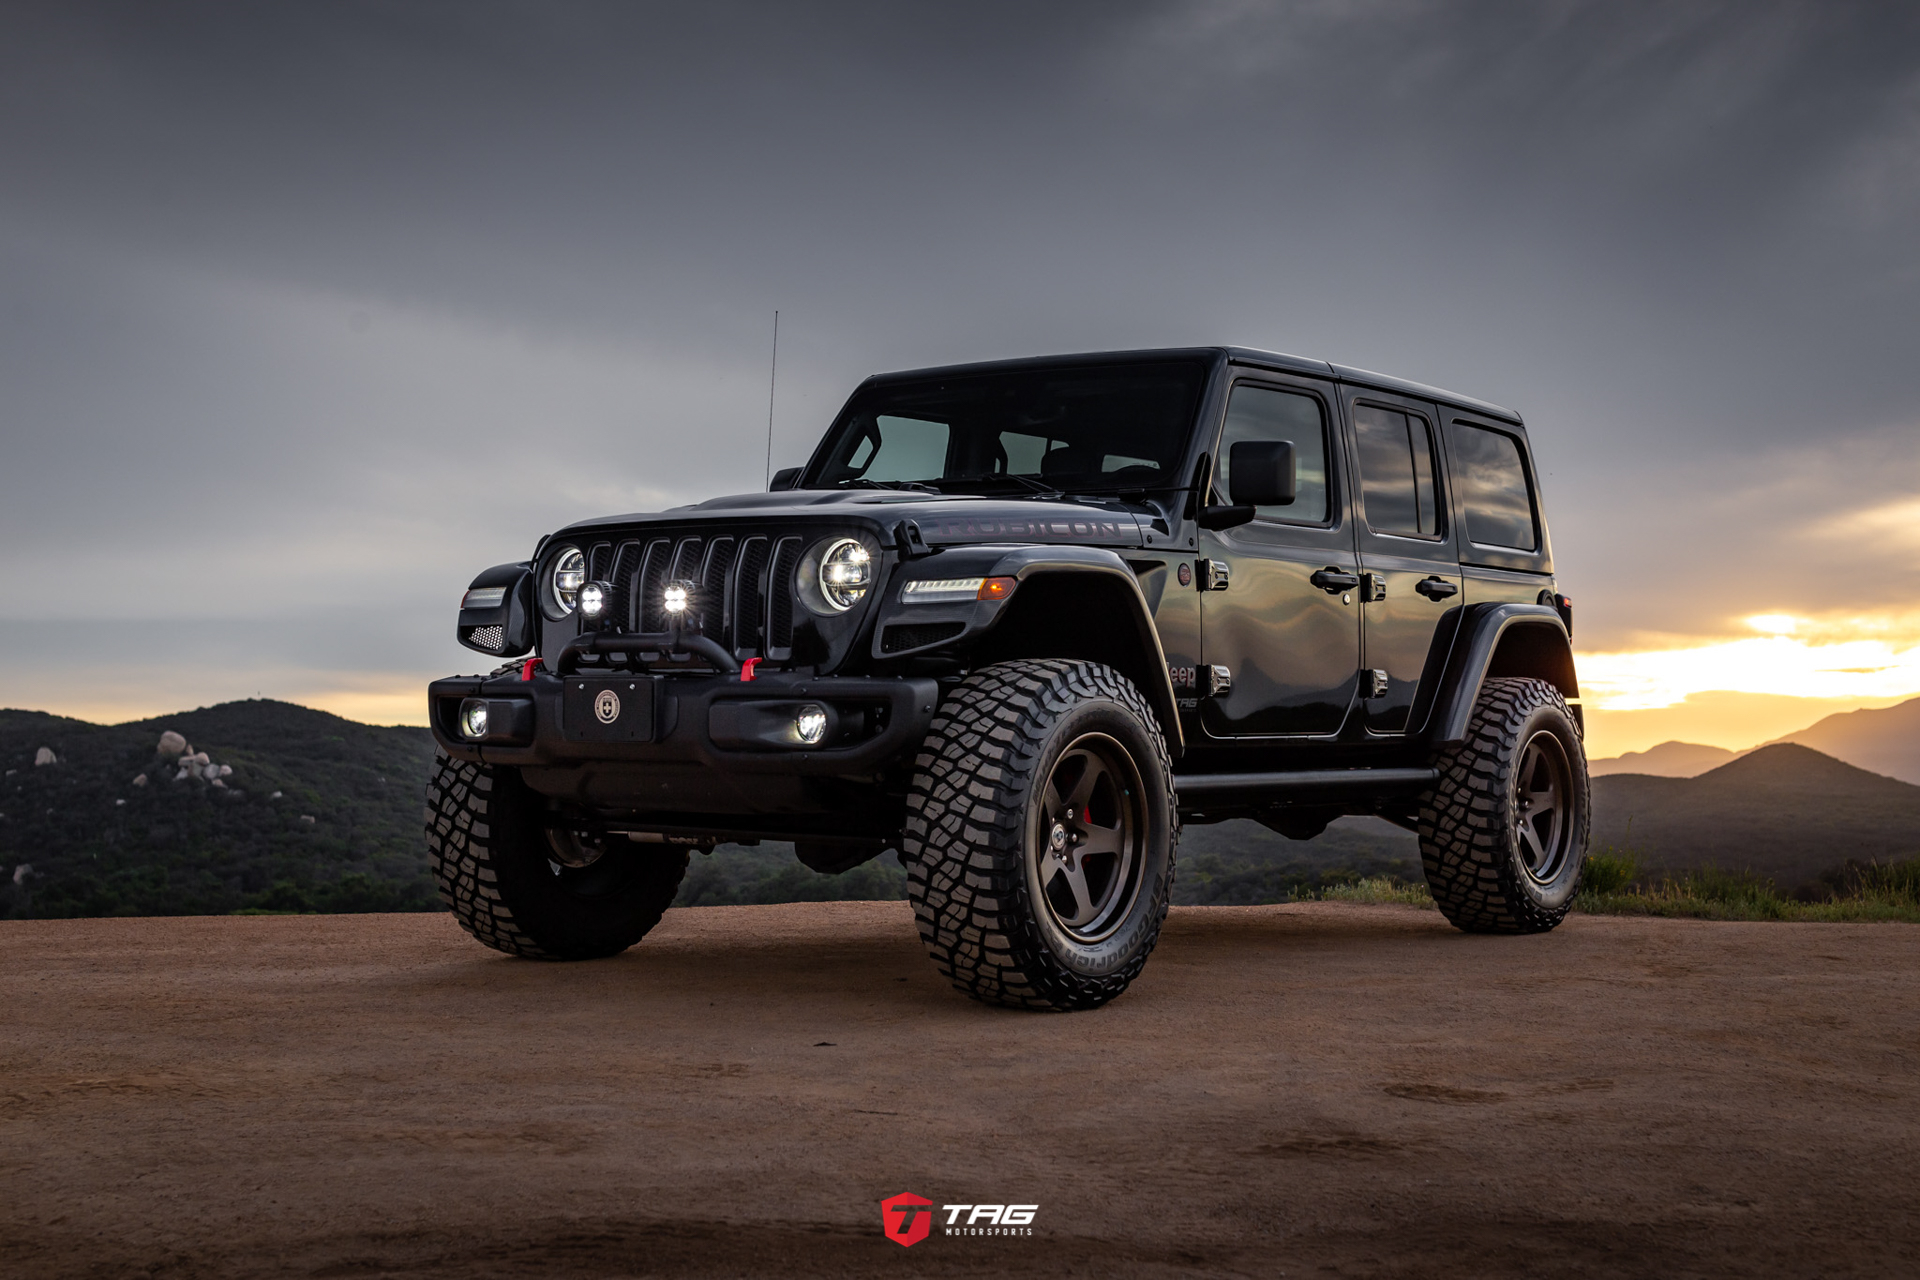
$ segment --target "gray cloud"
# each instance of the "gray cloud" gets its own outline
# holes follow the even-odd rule
[[[1891,501],[1920,484],[1898,461],[1920,433],[1909,364],[1916,336],[1920,31],[1910,8],[1875,4],[1379,3],[1355,4],[673,6],[452,4],[10,6],[0,17],[0,564],[1,616],[53,624],[99,613],[73,577],[111,586],[116,608],[190,633],[239,616],[298,650],[314,616],[369,615],[399,639],[331,648],[342,670],[470,665],[446,637],[449,602],[473,567],[522,554],[542,529],[593,511],[692,499],[760,483],[769,313],[783,309],[779,460],[795,461],[857,378],[877,368],[1103,346],[1233,340],[1383,369],[1515,405],[1535,424],[1563,566],[1594,638],[1714,628],[1727,614],[1820,604],[1833,588],[1790,533],[1812,511]],[[1920,575],[1869,546],[1856,552],[1874,593],[1911,601]],[[63,651],[42,629],[9,629],[9,666],[59,667]],[[1790,467],[1805,486],[1781,513],[1756,500]],[[1675,573],[1676,546],[1712,552],[1710,571]]]

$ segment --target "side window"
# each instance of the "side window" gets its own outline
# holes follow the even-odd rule
[[[1428,538],[1439,536],[1432,444],[1428,424],[1420,416],[1358,403],[1354,407],[1358,468],[1367,523],[1374,532]]]
[[[1520,443],[1509,434],[1455,422],[1453,439],[1468,539],[1475,543],[1524,551],[1536,551],[1540,543]]]
[[[1257,518],[1302,523],[1326,523],[1329,519],[1326,424],[1320,400],[1310,395],[1243,383],[1233,387],[1218,450],[1215,485],[1223,502],[1230,486],[1229,466],[1232,444],[1243,441],[1291,441],[1296,459],[1296,500],[1292,505],[1260,507]]]

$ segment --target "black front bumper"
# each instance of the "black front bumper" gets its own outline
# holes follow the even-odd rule
[[[451,757],[516,768],[533,789],[603,815],[653,813],[667,826],[763,827],[757,816],[845,813],[846,804],[907,767],[928,730],[938,698],[938,684],[931,678],[804,677],[771,672],[743,681],[736,675],[666,675],[605,671],[564,677],[536,669],[529,675],[442,678],[429,686],[430,721],[435,740]],[[616,684],[634,707],[635,684],[642,684],[651,724],[633,741],[591,737],[604,730],[585,721],[579,689],[568,699],[568,685]],[[751,731],[799,703],[825,706],[833,717],[835,735],[818,747],[751,742]],[[492,726],[511,737],[473,741],[460,732],[460,706],[475,697],[490,704]]]

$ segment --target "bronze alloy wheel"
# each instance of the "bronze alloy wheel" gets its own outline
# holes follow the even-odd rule
[[[1515,777],[1516,823],[1520,840],[1520,859],[1529,877],[1542,886],[1554,883],[1565,865],[1571,844],[1572,824],[1567,813],[1571,791],[1571,768],[1564,745],[1556,734],[1543,730],[1532,735],[1523,749]]]
[[[1042,905],[1056,927],[1075,942],[1085,945],[1101,942],[1113,934],[1128,917],[1140,891],[1145,817],[1143,791],[1137,766],[1121,743],[1104,733],[1087,733],[1073,740],[1055,761],[1034,810],[1027,841],[1027,875],[1034,902]]]
[[[1455,926],[1469,932],[1532,933],[1553,929],[1570,910],[1590,835],[1590,789],[1579,728],[1561,692],[1549,682],[1529,677],[1487,677],[1463,740],[1442,750],[1435,759],[1437,782],[1421,799],[1417,817],[1424,869],[1437,906]]]
[[[933,962],[965,994],[988,1003],[1033,1009],[1090,1010],[1120,995],[1142,970],[1167,914],[1179,831],[1170,759],[1152,708],[1131,680],[1106,665],[1066,659],[1021,660],[981,667],[942,700],[917,761],[901,849],[918,930]]]

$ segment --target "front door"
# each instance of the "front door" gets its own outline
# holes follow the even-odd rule
[[[1432,405],[1404,397],[1347,389],[1358,497],[1354,519],[1360,551],[1363,650],[1361,699],[1369,732],[1396,736],[1418,726],[1409,724],[1423,681],[1436,682],[1463,605],[1456,540],[1443,495],[1444,476]]]
[[[1208,737],[1332,734],[1340,729],[1355,698],[1360,641],[1357,557],[1336,433],[1337,407],[1331,384],[1248,371],[1232,385],[1216,448],[1212,503],[1227,503],[1231,447],[1238,441],[1291,441],[1297,465],[1296,500],[1290,505],[1259,508],[1253,521],[1230,529],[1199,533],[1203,665],[1199,673],[1200,719]],[[1212,672],[1222,668],[1231,686],[1221,690]]]

